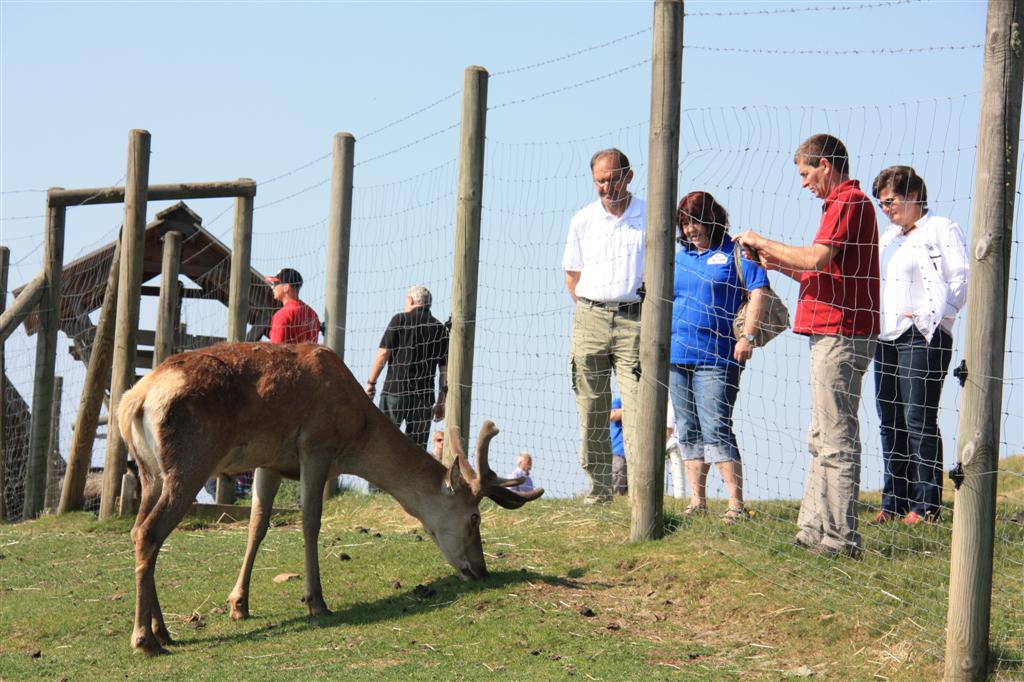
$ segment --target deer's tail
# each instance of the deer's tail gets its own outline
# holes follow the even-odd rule
[[[147,442],[143,422],[145,410],[145,400],[147,393],[145,385],[141,382],[123,394],[118,407],[118,427],[132,457],[144,475],[155,476],[159,471],[159,464],[155,457],[151,457],[150,449]]]

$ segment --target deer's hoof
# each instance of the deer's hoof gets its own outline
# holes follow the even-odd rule
[[[236,621],[248,619],[250,615],[247,599],[229,599],[230,611],[230,618]]]
[[[176,643],[166,628],[162,626],[154,630],[153,635],[159,645],[166,646],[172,646]]]
[[[133,637],[132,646],[136,651],[140,651],[148,657],[152,657],[169,653],[157,640],[153,633],[147,630],[147,633]]]
[[[327,606],[321,595],[314,597],[304,597],[303,600],[306,604],[308,608],[310,616],[327,616],[332,615],[332,611]]]

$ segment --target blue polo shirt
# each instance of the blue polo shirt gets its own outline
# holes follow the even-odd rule
[[[733,255],[734,243],[726,234],[720,247],[699,254],[694,250],[681,249],[676,253],[670,363],[675,364],[714,366],[737,363],[732,357],[735,342],[732,327],[736,312],[743,300]],[[769,285],[767,274],[759,265],[746,259],[741,259],[743,274],[748,291]]]
[[[609,424],[610,431],[611,447],[613,455],[625,458],[622,421],[610,421]],[[612,409],[620,409],[622,405],[621,397],[614,397],[611,405]]]

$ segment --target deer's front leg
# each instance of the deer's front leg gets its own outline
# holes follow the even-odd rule
[[[321,518],[323,506],[323,492],[331,457],[329,453],[320,452],[300,455],[300,479],[301,483],[306,576],[305,574],[303,602],[307,605],[310,615],[315,616],[331,614],[323,598],[318,555],[318,537],[321,525]]]
[[[231,609],[231,619],[236,620],[249,618],[249,594],[251,577],[257,551],[266,534],[269,524],[273,503],[281,482],[281,476],[278,472],[258,467],[254,473],[253,494],[246,551],[238,578],[234,587],[228,598]]]

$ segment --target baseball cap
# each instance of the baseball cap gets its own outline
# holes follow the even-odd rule
[[[265,277],[265,280],[273,285],[280,284],[302,285],[303,281],[301,274],[297,270],[289,268],[284,268],[275,275]]]

